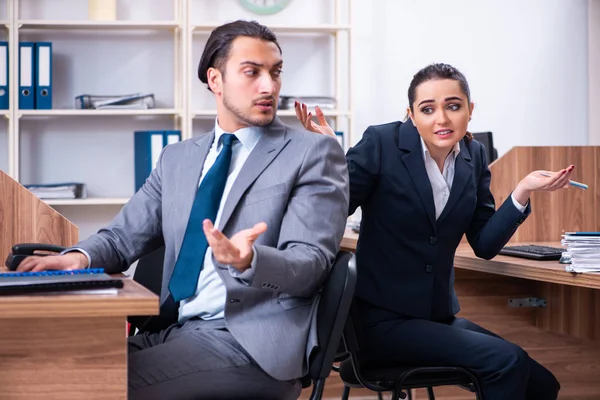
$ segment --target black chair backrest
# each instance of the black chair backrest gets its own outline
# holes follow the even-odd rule
[[[338,254],[326,281],[323,286],[317,313],[317,328],[319,347],[311,354],[308,376],[314,380],[326,378],[330,373],[342,336],[342,332],[347,319],[355,289],[357,277],[355,257],[353,253],[341,250]]]
[[[139,259],[133,277],[133,279],[154,293],[160,296],[165,250],[164,246],[161,247],[147,254]],[[178,309],[176,304],[170,297],[165,303],[161,304],[160,311],[158,316],[129,316],[128,321],[133,328],[137,328],[140,332],[157,332],[166,328],[177,321],[178,313]]]
[[[492,132],[481,132],[477,133],[473,133],[473,138],[477,141],[484,145],[484,147],[486,150],[486,154],[488,159],[488,163],[491,163],[497,159],[497,151],[494,147],[493,136]]]
[[[162,280],[162,276],[165,253],[165,247],[161,245],[161,247],[146,255],[139,259],[133,277],[134,280],[153,292],[158,295],[160,295]]]

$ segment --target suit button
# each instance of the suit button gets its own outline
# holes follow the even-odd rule
[[[433,245],[437,244],[437,238],[435,237],[431,237],[429,238],[429,242],[432,246]]]
[[[434,268],[432,265],[426,265],[425,270],[426,273],[432,273]]]
[[[229,299],[229,302],[232,303],[238,303],[241,301],[238,299]]]

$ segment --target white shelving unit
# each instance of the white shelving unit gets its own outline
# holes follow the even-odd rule
[[[89,20],[83,21],[61,20],[51,20],[47,21],[33,20],[18,20],[17,23],[20,29],[82,29],[86,30],[95,29],[127,30],[148,29],[171,29],[181,28],[181,24],[177,21],[99,21]]]
[[[217,110],[210,110],[192,110],[191,114],[193,118],[214,118],[217,114]],[[328,117],[350,117],[351,113],[350,111],[330,110],[324,109],[323,112]],[[280,117],[296,117],[295,110],[278,110],[277,115]]]
[[[65,206],[88,205],[114,205],[121,206],[126,204],[129,200],[129,198],[88,198],[84,199],[49,199],[44,201],[51,206]]]
[[[162,115],[181,116],[182,112],[181,110],[173,109],[155,109],[139,110],[125,109],[121,110],[117,109],[87,110],[73,109],[53,109],[49,110],[17,110],[17,117],[38,116],[54,116],[58,117],[63,116],[143,116]]]
[[[88,184],[88,199],[45,201],[80,227],[80,236],[85,237],[110,221],[133,194],[133,130],[179,129],[184,140],[208,131],[212,128],[216,114],[214,99],[197,77],[197,67],[203,46],[211,31],[222,23],[236,19],[256,20],[272,29],[278,36],[284,55],[284,77],[281,95],[306,96],[331,96],[337,99],[337,109],[323,110],[334,127],[344,132],[346,145],[351,142],[352,120],[350,81],[351,0],[298,0],[291,2],[289,8],[271,16],[260,16],[244,10],[237,0],[138,0],[117,0],[117,21],[87,20],[87,0],[0,0],[5,13],[0,13],[0,31],[4,29],[9,46],[9,110],[0,110],[4,125],[0,124],[0,168],[23,184],[80,181]],[[53,110],[19,110],[18,105],[18,45],[20,41],[53,41]],[[75,96],[82,94],[124,94],[134,92],[155,92],[156,108],[147,110],[80,110],[72,108]],[[293,110],[278,110],[278,116],[290,125],[299,125]],[[316,19],[309,10],[323,10]]]

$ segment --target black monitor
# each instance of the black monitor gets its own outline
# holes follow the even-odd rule
[[[477,133],[473,133],[473,138],[482,144],[486,150],[486,154],[488,159],[488,164],[494,161],[498,158],[497,151],[493,145],[493,137],[492,132],[481,132]]]

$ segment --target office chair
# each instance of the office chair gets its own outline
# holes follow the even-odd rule
[[[477,400],[483,399],[479,383],[474,374],[467,369],[460,367],[445,366],[441,367],[411,367],[403,366],[379,368],[367,367],[361,364],[357,333],[358,319],[356,307],[353,302],[343,333],[344,345],[349,357],[340,364],[339,373],[345,387],[341,400],[348,400],[350,388],[365,388],[377,392],[381,400],[380,392],[392,392],[392,400],[411,398],[410,389],[426,388],[429,400],[435,400],[434,387],[439,386],[458,386],[475,394]]]
[[[160,297],[165,250],[164,245],[139,259],[133,276],[133,280],[139,283]],[[133,336],[136,333],[151,332],[157,332],[168,327],[170,325],[177,322],[178,310],[176,303],[170,297],[160,308],[159,315],[155,316],[129,316],[127,319],[130,325],[129,330],[129,336]]]
[[[339,355],[338,351],[342,336],[342,332],[346,323],[355,289],[357,276],[355,260],[353,253],[346,251],[340,251],[337,256],[332,268],[322,289],[317,312],[317,331],[319,347],[311,354],[308,373],[303,380],[303,387],[307,388],[312,382],[313,388],[310,400],[321,400],[323,393],[326,379],[329,375],[335,362]]]
[[[477,133],[472,133],[474,139],[479,142],[484,146],[488,160],[488,163],[491,163],[497,159],[498,155],[497,151],[494,147],[493,140],[493,136],[492,132],[481,132]]]
[[[317,335],[320,346],[311,353],[308,373],[300,380],[304,389],[313,386],[310,400],[321,400],[323,393],[326,379],[329,375],[335,360],[340,358],[339,348],[345,323],[348,316],[356,284],[356,267],[353,253],[345,251],[340,251],[325,282],[322,287],[317,313]],[[140,258],[133,276],[134,280],[158,295],[160,295],[164,257],[164,246]],[[146,332],[156,332],[167,327],[177,319],[177,308],[170,298],[166,305],[162,306],[159,316],[141,316],[129,317],[130,326],[129,335]]]

